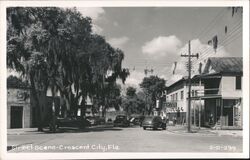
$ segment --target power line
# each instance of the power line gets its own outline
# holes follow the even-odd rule
[[[235,37],[237,37],[241,35],[240,32],[241,34],[242,30],[237,30],[239,31],[233,32],[235,33],[230,35],[230,36],[223,40],[223,41],[220,45],[220,47],[216,49],[217,51],[217,52],[221,50],[223,48],[229,44],[234,41]],[[200,57],[200,59],[204,59],[208,57],[209,56],[211,55],[209,54],[210,52],[213,48],[209,48],[207,49],[206,49]],[[196,65],[198,62],[197,60]]]
[[[201,39],[208,37],[208,34],[209,32],[221,17],[223,17],[226,12],[226,10],[224,7],[223,10],[222,8],[207,26],[196,36],[201,37]],[[227,37],[222,40],[220,45],[222,45],[227,46],[224,44],[229,44],[226,42],[229,42],[231,37],[232,39],[237,33],[239,28],[242,23],[242,21],[239,21],[240,24],[236,23],[238,24],[234,25],[229,33],[227,33]],[[209,48],[205,48],[200,51],[203,53],[200,57],[201,58],[205,58],[210,55],[209,54],[209,53],[211,50],[210,46]],[[170,65],[170,63],[158,63],[157,61],[157,65],[155,64],[154,63],[154,68],[160,68],[162,66],[166,66],[166,67]],[[140,61],[141,59],[142,61],[144,60],[149,58],[134,58]],[[169,70],[169,73],[165,73],[168,75],[171,75],[171,70]],[[220,47],[216,49],[218,51],[224,47]],[[194,61],[195,66],[199,61]],[[135,64],[140,64],[140,62],[135,62],[137,63]],[[195,49],[197,49],[196,47]],[[179,63],[181,63],[180,61]],[[162,70],[161,72],[163,72]]]
[[[203,31],[198,35],[202,37],[200,39],[206,38],[210,35],[207,34],[209,30],[210,31],[212,28],[210,30],[209,27],[215,25],[215,23],[218,19],[222,17],[222,14],[223,16],[226,12],[225,8],[224,10],[223,8],[217,15],[209,24],[209,26],[208,24],[206,28],[208,29],[206,32],[203,32]],[[243,22],[241,20],[238,21]],[[197,48],[198,47],[194,48],[197,49]],[[214,25],[211,25],[212,24]],[[202,33],[204,34],[201,34]]]
[[[234,25],[229,33],[227,33],[227,37],[231,35],[229,34],[232,34],[235,30],[236,28],[236,30],[242,25],[242,21],[240,21],[235,25]],[[210,48],[204,48],[206,49],[203,49],[199,52],[204,52]],[[222,44],[225,39],[221,42]],[[198,47],[195,48],[195,49],[196,50]]]
[[[215,23],[218,19],[222,17],[222,14],[223,16],[226,12],[224,11],[227,11],[223,8],[222,10],[218,12],[218,13],[212,21],[207,25],[206,25],[205,29],[200,32],[196,37],[201,37],[208,33],[208,31],[210,31],[210,29],[209,29],[211,26],[211,29],[214,24],[215,26]]]
[[[225,44],[226,43],[235,36],[237,36],[237,34],[241,33],[242,29],[241,31],[241,23],[236,25],[235,25],[231,31],[231,32],[227,34],[226,38],[224,38],[220,44],[220,46],[224,46]],[[210,52],[212,48],[209,47],[209,48],[204,49],[199,52],[203,53],[202,55],[201,53],[200,59],[208,58],[206,57],[209,56],[209,52]],[[197,60],[196,65],[198,62]],[[218,48],[217,51],[219,51]]]
[[[220,10],[213,20],[207,25],[206,26],[196,37],[201,37],[206,35],[211,29],[210,27],[214,26],[218,20],[219,19],[226,13],[226,10],[223,8],[224,9]],[[198,47],[194,48],[197,49],[197,48]]]

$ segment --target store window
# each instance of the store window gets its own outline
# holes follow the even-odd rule
[[[184,97],[184,94],[182,90],[181,93],[181,101]]]
[[[198,91],[196,89],[195,91],[195,95],[197,98],[198,94]]]
[[[195,93],[193,89],[191,93],[192,97],[194,97],[194,93]]]

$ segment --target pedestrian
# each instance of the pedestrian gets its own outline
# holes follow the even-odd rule
[[[173,121],[174,125],[174,127],[177,121],[176,117],[173,117]]]
[[[209,116],[209,125],[213,125],[214,121],[214,118],[212,112]]]

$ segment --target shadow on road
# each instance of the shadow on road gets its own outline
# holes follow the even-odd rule
[[[13,149],[17,147],[15,146],[7,146],[7,151],[12,150]]]
[[[166,130],[158,129],[147,129],[145,130],[143,131],[164,131]]]
[[[98,128],[86,128],[85,131],[88,132],[96,132],[109,131],[120,131],[124,129],[120,128],[116,128],[112,127],[106,128],[100,128],[96,127]]]
[[[22,130],[12,131],[7,134],[10,135],[25,135],[42,134],[46,134],[69,133],[79,133],[96,132],[113,131],[121,131],[125,128],[121,127],[113,127],[113,124],[108,124],[104,125],[94,126],[83,128],[84,129],[80,129],[77,127],[66,127],[68,126],[61,127],[56,129],[56,132],[51,131],[48,127],[44,128],[43,127],[43,131],[37,131],[37,129],[35,128],[31,130]],[[124,127],[127,128],[136,128],[139,126],[131,126],[129,127]]]
[[[97,132],[112,131],[121,131],[124,129],[120,128],[115,128],[112,126],[107,126],[109,127],[105,126],[104,127],[102,126],[93,126],[95,127],[90,127],[82,129],[71,127],[62,127],[57,129],[56,132],[53,132],[49,130],[44,130],[43,134],[44,133],[50,134],[57,133],[77,133],[92,132]]]

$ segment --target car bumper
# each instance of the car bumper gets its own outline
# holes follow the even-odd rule
[[[151,124],[142,124],[142,127],[152,128],[157,127],[155,125]]]
[[[127,124],[121,123],[114,123],[114,126],[127,126]]]

